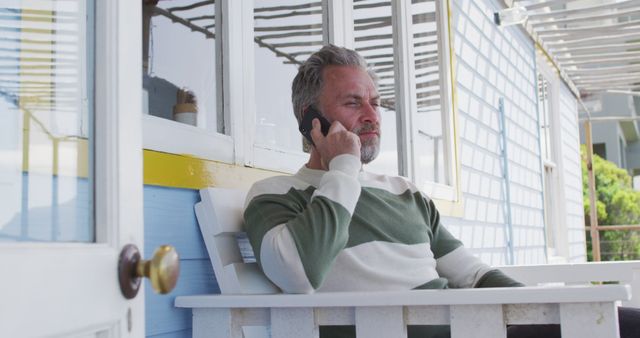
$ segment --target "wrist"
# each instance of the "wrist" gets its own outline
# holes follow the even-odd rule
[[[339,171],[351,176],[356,177],[360,170],[361,170],[362,164],[359,157],[352,154],[342,154],[335,157],[329,162],[328,166],[330,171]]]

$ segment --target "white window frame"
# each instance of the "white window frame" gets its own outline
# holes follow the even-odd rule
[[[176,154],[185,154],[208,160],[219,161],[227,163],[236,163],[236,156],[238,143],[237,138],[233,137],[232,121],[226,115],[224,121],[224,129],[228,133],[222,134],[214,130],[189,125],[151,115],[142,115],[143,145],[144,149]],[[216,79],[217,111],[221,110],[225,101],[222,94],[230,91],[223,91],[221,87],[224,68],[221,63],[223,56],[221,52],[225,48],[224,43],[229,41],[226,32],[221,32],[226,25],[216,25],[216,36],[221,38],[215,38],[216,60],[215,64],[216,70]],[[215,5],[216,16],[224,16],[225,5],[230,1],[217,1]],[[209,118],[217,118],[213,113]]]
[[[418,164],[415,158],[414,140],[418,138],[418,127],[413,122],[418,113],[416,92],[414,58],[412,32],[413,25],[412,18],[411,3],[403,0],[392,0],[392,20],[394,39],[394,50],[399,51],[395,55],[396,93],[397,103],[396,108],[399,128],[398,132],[399,154],[398,158],[400,174],[407,177],[418,185],[421,190],[433,199],[457,202],[461,201],[461,190],[458,183],[460,170],[456,140],[456,108],[453,95],[453,89],[455,85],[453,81],[451,59],[454,54],[451,48],[451,33],[449,19],[449,1],[435,1],[438,26],[438,40],[441,87],[441,104],[442,110],[445,171],[449,184],[444,184],[433,182],[419,182]]]
[[[216,2],[216,15],[223,24],[216,26],[216,34],[217,72],[218,110],[224,112],[224,134],[152,116],[143,116],[143,147],[147,149],[171,153],[192,155],[204,159],[289,173],[295,172],[309,158],[307,153],[256,143],[255,136],[256,125],[255,86],[254,28],[253,15],[254,1],[221,0]],[[417,136],[418,128],[412,124],[417,110],[412,32],[411,2],[400,0],[391,0],[395,56],[396,92],[397,103],[398,149],[399,172],[414,182],[430,197],[437,200],[461,202],[461,191],[458,183],[460,170],[456,140],[456,111],[451,60],[453,55],[449,17],[450,1],[436,1],[439,26],[438,32],[441,87],[441,106],[443,110],[443,129],[445,172],[449,185],[432,182],[416,182],[418,169],[414,154],[413,141]],[[324,29],[323,42],[354,48],[353,0],[322,0]]]
[[[264,144],[256,143],[254,138],[256,125],[255,120],[255,104],[252,108],[252,118],[246,120],[245,143],[252,145],[248,150],[244,160],[244,165],[258,168],[290,173],[296,172],[309,158],[309,154],[303,152]],[[352,0],[322,0],[323,16],[323,42],[352,48],[354,43],[353,33],[352,10],[353,4]],[[251,34],[251,43],[254,32],[253,15],[253,5],[242,13],[247,22],[243,26],[244,34]],[[250,48],[246,50],[245,59],[246,64],[245,71],[252,69],[249,73],[254,74],[254,53],[253,46],[249,46]],[[247,102],[255,103],[255,83],[254,83],[253,75],[244,88],[250,98]]]
[[[558,75],[547,62],[545,57],[536,52],[536,63],[537,73],[540,73],[547,82],[547,87],[549,106],[549,148],[551,152],[551,159],[546,159],[540,142],[541,169],[543,196],[544,200],[545,240],[547,259],[548,263],[562,263],[567,261],[569,254],[566,221],[562,216],[566,215],[564,191],[560,188],[564,186],[563,169],[561,162],[562,143],[560,137],[560,100],[559,95],[562,83]],[[551,172],[551,187],[550,191],[546,188],[547,171]],[[538,115],[538,122],[542,119],[539,100],[539,93],[537,93]],[[548,203],[549,194],[554,196],[554,203]],[[554,239],[554,245],[548,242],[550,234]],[[548,205],[553,205],[553,210],[548,210]],[[538,91],[538,84],[535,91]],[[538,77],[536,73],[536,82]]]

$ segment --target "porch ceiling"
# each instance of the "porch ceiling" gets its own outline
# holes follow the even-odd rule
[[[640,0],[528,0],[524,1],[504,0],[507,7],[525,7],[528,17],[523,25],[529,34],[556,65],[560,71],[562,76],[577,96],[584,97],[603,92],[619,92],[640,95]]]

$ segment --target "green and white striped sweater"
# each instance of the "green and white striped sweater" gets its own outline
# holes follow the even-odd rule
[[[259,263],[267,276],[286,293],[306,293],[329,291],[407,290],[421,288],[515,286],[519,284],[483,263],[471,253],[441,225],[438,212],[430,199],[425,196],[411,183],[403,178],[369,173],[361,170],[360,159],[352,155],[340,155],[332,160],[327,171],[302,168],[294,175],[273,177],[256,183],[248,193],[244,215],[249,239]]]

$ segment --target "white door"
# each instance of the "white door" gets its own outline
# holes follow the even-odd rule
[[[0,337],[144,337],[144,289],[134,299],[125,299],[120,290],[117,270],[120,251],[125,244],[134,244],[143,252],[141,113],[141,2],[124,0],[61,0],[49,1],[27,0],[0,0],[0,206]]]

